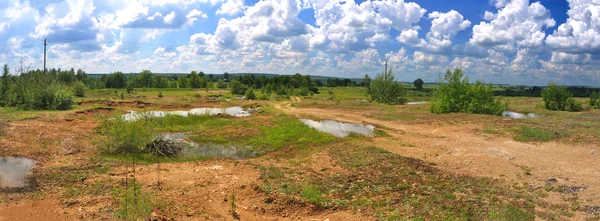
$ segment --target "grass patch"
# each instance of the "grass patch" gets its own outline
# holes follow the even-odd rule
[[[487,127],[485,127],[481,130],[480,131],[481,133],[488,134],[499,134],[500,132],[499,130],[491,128],[486,126]]]
[[[524,142],[546,142],[551,140],[553,136],[552,132],[537,128],[526,126],[522,126],[517,130],[519,130],[519,134],[517,136],[513,137],[514,140]]]
[[[321,203],[325,200],[324,199],[321,195],[322,194],[319,188],[313,185],[304,185],[302,188],[301,195],[309,202],[318,205],[323,204]]]
[[[298,120],[291,116],[279,114],[271,122],[271,126],[262,126],[258,128],[264,132],[260,136],[256,136],[249,139],[245,144],[252,146],[261,150],[276,150],[286,146],[293,145],[297,147],[304,147],[312,145],[324,144],[336,140],[334,136],[328,134],[322,133],[310,128]]]
[[[124,220],[136,220],[145,219],[150,213],[154,208],[158,208],[159,210],[163,211],[167,208],[167,204],[163,201],[155,197],[153,194],[142,192],[141,186],[136,184],[132,188],[124,189],[116,188],[113,194],[119,197],[119,205],[118,209],[115,214],[116,218]]]

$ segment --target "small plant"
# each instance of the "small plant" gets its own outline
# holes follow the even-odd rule
[[[235,196],[235,192],[232,192],[231,199],[231,205],[232,215],[233,219],[238,220],[240,220],[240,216],[238,212],[237,211],[237,205],[235,203],[236,199]]]
[[[245,92],[245,96],[247,100],[256,100],[256,96],[253,89],[249,89]]]
[[[128,94],[132,94],[134,90],[134,88],[133,84],[129,83],[128,83],[126,87],[126,90]]]
[[[124,100],[124,94],[122,91],[120,94],[120,99],[123,100]]]
[[[162,93],[163,92],[159,92],[158,96],[159,98],[163,98],[164,97]]]
[[[302,188],[301,194],[308,202],[319,205],[320,204],[324,201],[324,198],[320,195],[322,194],[320,190],[315,186],[311,185],[304,185]]]

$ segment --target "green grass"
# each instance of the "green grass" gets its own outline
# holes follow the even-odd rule
[[[323,144],[336,140],[334,136],[328,134],[322,133],[310,128],[295,118],[284,114],[279,114],[271,121],[272,125],[259,127],[263,132],[260,136],[256,136],[249,139],[245,144],[264,150],[276,150],[286,146],[292,145],[298,147],[305,147],[311,145],[316,145]]]
[[[528,126],[520,126],[518,130],[518,135],[514,136],[514,140],[524,142],[545,142],[549,141],[553,138],[553,134],[552,132],[541,129]]]
[[[320,204],[325,200],[321,195],[322,194],[319,188],[313,185],[304,185],[302,188],[301,194],[308,202],[319,205]]]
[[[137,184],[127,189],[115,188],[113,194],[119,198],[119,206],[115,214],[116,218],[124,220],[138,220],[145,219],[155,207],[163,211],[169,206],[164,201],[159,199],[152,194],[143,192],[140,185]]]

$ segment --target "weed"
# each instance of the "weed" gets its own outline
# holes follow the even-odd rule
[[[132,187],[125,189],[115,189],[115,193],[119,196],[120,200],[119,205],[116,216],[121,219],[128,220],[139,220],[144,218],[156,207],[163,207],[157,203],[160,201],[153,201],[153,196],[149,194],[141,192],[141,186],[136,184]]]
[[[308,202],[319,205],[322,205],[324,198],[320,195],[322,194],[319,188],[313,185],[304,185],[302,188],[301,194]]]
[[[545,142],[551,140],[553,136],[552,132],[547,131],[542,129],[526,126],[522,126],[518,129],[520,134],[512,138],[517,141],[528,142],[534,141],[541,142]]]

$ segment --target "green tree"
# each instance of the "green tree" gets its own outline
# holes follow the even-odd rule
[[[7,64],[5,64],[4,63],[2,76],[0,80],[0,106],[5,106],[5,102],[7,95],[8,97],[8,92],[10,87],[9,82],[10,73],[9,72],[9,68]]]
[[[424,81],[420,78],[417,79],[413,82],[416,89],[420,91],[421,90],[423,89]]]
[[[369,94],[372,100],[380,103],[391,104],[402,104],[406,102],[406,100],[404,97],[404,90],[401,84],[394,81],[394,76],[391,69],[386,73],[378,74],[372,82],[369,88]]]
[[[139,87],[144,88],[152,88],[153,86],[153,73],[149,70],[143,70],[143,71],[139,73],[137,77],[138,85]]]
[[[239,80],[235,79],[230,83],[230,90],[232,94],[240,95],[244,95],[247,89],[248,89],[247,86],[243,85]]]
[[[188,80],[186,76],[184,75],[183,75],[178,78],[178,87],[181,88],[189,88]]]
[[[600,108],[600,94],[596,92],[592,92],[594,93],[591,93],[589,99],[589,103],[590,107],[592,107],[598,109]]]
[[[86,72],[81,69],[78,69],[76,73],[76,77],[78,81],[85,81],[83,80],[87,79],[88,76],[87,76]]]
[[[196,72],[197,71],[192,71],[189,77],[189,84],[190,88],[200,88],[201,86],[200,78],[198,76]]]
[[[365,86],[367,90],[367,94],[371,93],[370,92],[370,88],[371,82],[372,80],[368,74],[365,74],[363,81],[363,85]]]
[[[229,82],[229,74],[230,73],[226,72],[224,74],[224,80],[227,82]]]

